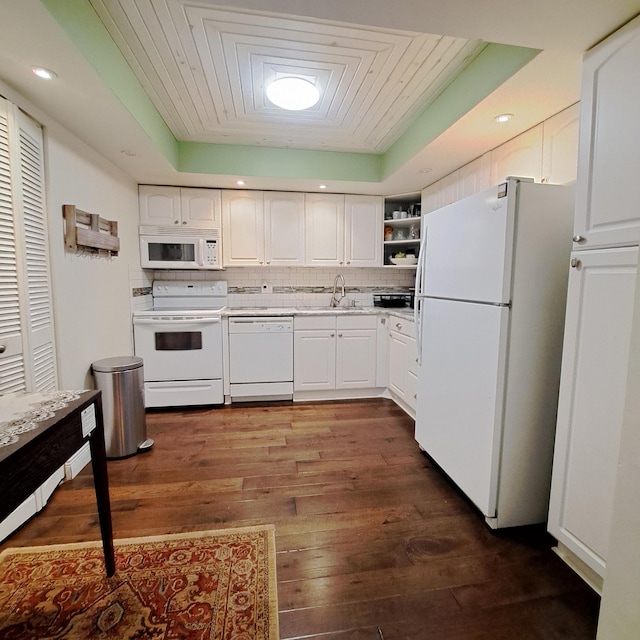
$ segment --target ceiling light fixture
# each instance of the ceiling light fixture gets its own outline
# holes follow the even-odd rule
[[[236,184],[239,186],[243,186],[247,183],[243,180],[240,179],[236,181]]]
[[[274,81],[267,87],[266,92],[267,98],[274,104],[282,109],[294,111],[304,110],[316,105],[320,98],[320,93],[316,86],[307,80],[297,77],[282,77]]]
[[[322,189],[326,189],[328,185],[322,184],[317,188]]]
[[[34,74],[43,79],[47,79],[48,80],[53,79],[57,77],[56,73],[50,70],[43,67],[33,66],[32,70]]]
[[[499,115],[495,117],[495,122],[500,124],[505,123],[509,121],[514,118],[514,114],[509,113],[505,113]]]

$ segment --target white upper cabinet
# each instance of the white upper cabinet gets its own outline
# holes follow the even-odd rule
[[[221,220],[221,199],[220,190],[172,187],[147,185],[139,185],[140,226],[181,226],[202,229],[220,228]]]
[[[307,193],[305,197],[306,253],[306,264],[318,266],[339,266],[372,267],[382,266],[382,239],[380,231],[383,223],[383,197],[375,196]]]
[[[459,178],[458,195],[462,199],[483,191],[491,186],[491,168],[489,154],[486,154],[460,168],[457,173]]]
[[[229,191],[222,192],[224,266],[289,266],[304,265],[304,193],[246,191]]]
[[[443,206],[443,196],[442,191],[440,188],[440,183],[437,182],[422,190],[421,195],[421,203],[422,215],[438,209]]]
[[[168,187],[139,185],[139,204],[140,226],[168,226],[181,224],[181,218],[180,187]]]
[[[324,266],[344,266],[345,198],[342,194],[312,194],[305,194],[306,260],[307,265]],[[380,225],[377,230],[379,234]]]
[[[191,228],[220,228],[221,224],[221,197],[220,190],[210,189],[180,188],[181,217],[181,224]]]
[[[362,267],[378,267],[382,265],[382,237],[380,232],[383,220],[383,199],[379,196],[345,195],[345,246],[344,257],[347,266]]]
[[[543,122],[543,147],[542,170],[542,182],[553,184],[566,184],[576,181],[577,171],[578,139],[579,125],[579,104],[575,104]]]
[[[540,182],[542,177],[543,126],[540,124],[498,147],[490,152],[491,170],[491,185],[502,183],[508,176],[531,178],[536,182]]]
[[[578,168],[578,187],[576,195],[576,216],[574,229],[575,249],[634,245],[640,241],[640,181],[637,176],[640,163],[640,84],[637,80],[640,55],[640,19],[636,19],[585,55],[583,70]]]
[[[461,197],[459,187],[459,171],[456,170],[439,181],[441,193],[442,207],[458,201]]]
[[[274,192],[265,192],[264,199],[265,264],[275,266],[303,266],[305,262],[305,228],[304,193]]]
[[[265,260],[264,247],[264,193],[259,191],[222,190],[223,245],[224,266],[249,266],[264,265]]]

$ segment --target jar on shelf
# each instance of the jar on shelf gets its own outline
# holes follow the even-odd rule
[[[389,226],[385,226],[384,229],[384,239],[385,241],[389,241],[393,239],[393,228]]]

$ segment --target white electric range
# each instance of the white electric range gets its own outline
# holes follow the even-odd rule
[[[194,281],[156,280],[153,284],[154,308],[133,313],[133,322],[135,355],[143,358],[145,401],[146,407],[161,407],[222,404],[224,400],[223,375],[222,311],[227,305],[227,283],[223,281]]]

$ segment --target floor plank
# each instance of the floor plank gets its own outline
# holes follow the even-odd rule
[[[147,413],[148,435],[156,441],[152,452],[109,463],[114,530],[116,538],[271,523],[276,527],[278,587],[281,639],[364,640],[387,640],[587,640],[595,637],[599,599],[553,552],[543,526],[493,532],[470,504],[421,453],[413,438],[413,422],[390,401],[376,399],[350,402],[245,404],[213,409],[152,410]],[[100,539],[90,467],[55,492],[46,508],[0,547]]]

